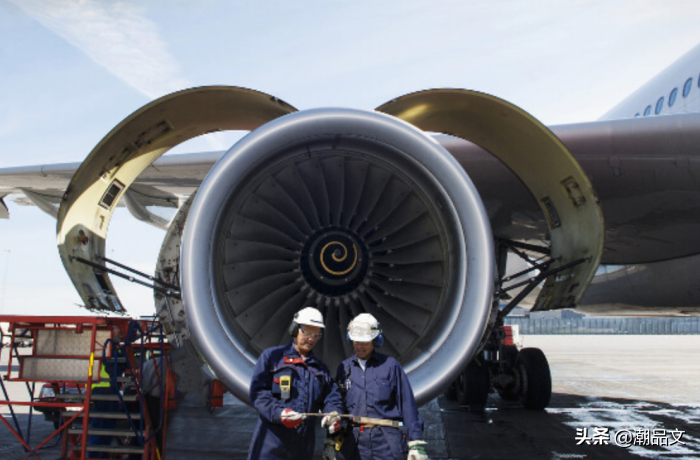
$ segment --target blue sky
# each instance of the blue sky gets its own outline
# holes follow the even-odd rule
[[[491,93],[514,103],[549,125],[594,120],[700,41],[700,3],[695,1],[589,0],[378,1],[338,0],[292,1],[155,0],[143,1],[38,0],[0,0],[0,167],[81,161],[119,121],[155,98],[186,87],[223,84],[253,88],[276,96],[300,109],[327,106],[344,106],[370,109],[405,93],[433,87],[459,87]],[[10,201],[11,220],[0,221],[0,314],[80,313],[79,299],[62,268],[55,245],[55,221],[35,208],[21,207]],[[150,273],[153,269],[163,232],[136,221],[120,208],[112,221],[108,241],[108,256]],[[143,287],[115,283],[124,303],[135,315],[152,313],[151,294]],[[179,152],[229,148],[231,135],[190,141]]]

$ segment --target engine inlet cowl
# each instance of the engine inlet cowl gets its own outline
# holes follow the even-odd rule
[[[295,312],[311,304],[323,312],[326,330],[313,352],[334,372],[338,363],[353,352],[346,338],[347,323],[356,315],[368,311],[380,321],[385,339],[382,351],[397,358],[406,368],[419,404],[426,402],[448,385],[471,358],[485,330],[493,293],[493,248],[490,227],[479,196],[465,172],[446,150],[411,124],[377,112],[343,109],[317,109],[285,115],[256,129],[230,149],[205,178],[194,201],[185,230],[182,249],[182,289],[192,336],[209,365],[237,397],[248,401],[248,387],[257,356],[267,347],[289,343],[288,327]]]

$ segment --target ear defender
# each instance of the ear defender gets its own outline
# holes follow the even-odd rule
[[[375,348],[379,348],[383,346],[384,339],[380,323],[378,322],[377,321],[376,326],[376,327],[379,332],[379,334],[373,341]]]
[[[379,348],[382,347],[384,340],[383,334],[380,331],[380,334],[373,340],[375,348]]]
[[[288,329],[289,334],[292,338],[296,337],[299,331],[299,325],[297,322],[298,317],[300,312],[296,312],[294,316],[292,321]]]

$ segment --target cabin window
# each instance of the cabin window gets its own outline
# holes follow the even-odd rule
[[[678,92],[678,88],[677,87],[673,89],[669,95],[668,106],[671,107],[673,106],[676,100]]]
[[[691,90],[693,81],[692,77],[691,77],[686,80],[686,81],[683,88],[683,96],[684,98],[688,96]]]
[[[649,105],[649,107],[648,105],[644,111],[644,116],[648,116],[651,112],[651,105]]]
[[[663,108],[664,98],[663,96],[659,98],[656,104],[655,110],[655,114],[657,115],[661,113],[661,112]]]

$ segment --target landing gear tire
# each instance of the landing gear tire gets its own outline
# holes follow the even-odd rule
[[[522,383],[522,390],[520,393],[520,398],[521,402],[526,409],[535,410],[540,410],[545,408],[549,403],[551,395],[551,376],[549,366],[546,358],[543,352],[537,348],[523,348],[518,354],[516,361],[516,369],[521,373]]]
[[[460,405],[468,407],[469,411],[476,412],[483,412],[486,404],[489,392],[489,372],[488,368],[484,362],[471,361],[464,371],[460,373],[455,384],[456,387],[457,399]]]

